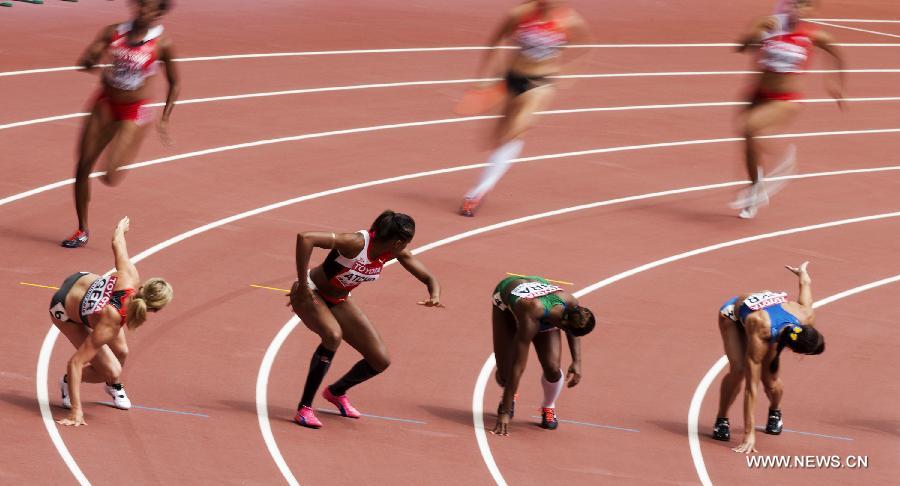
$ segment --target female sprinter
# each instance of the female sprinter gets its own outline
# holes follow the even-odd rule
[[[750,99],[750,106],[742,115],[739,122],[740,128],[745,140],[745,162],[752,184],[732,206],[740,210],[739,217],[746,219],[755,218],[758,208],[767,204],[769,195],[764,184],[763,166],[760,162],[760,141],[756,138],[764,132],[784,125],[793,119],[800,110],[797,100],[801,99],[799,74],[807,67],[813,45],[830,54],[835,70],[843,70],[844,62],[830,34],[812,28],[802,21],[813,13],[815,0],[785,0],[780,5],[775,15],[758,20],[740,41],[739,53],[752,46],[759,47],[758,64],[761,71]],[[844,83],[843,74],[838,72],[835,80],[828,83],[827,87],[830,95],[837,100],[839,107],[843,108],[842,102]],[[775,172],[787,173],[793,170],[793,146],[785,160]]]
[[[171,0],[134,0],[136,7],[134,19],[125,23],[107,26],[87,49],[78,64],[91,72],[105,54],[111,63],[110,67],[105,68],[101,77],[101,87],[93,102],[90,115],[84,125],[78,150],[78,159],[74,192],[78,229],[72,236],[61,243],[64,248],[77,248],[87,244],[89,235],[88,224],[88,208],[90,197],[90,175],[99,156],[108,145],[104,175],[100,180],[109,185],[118,185],[123,175],[117,170],[134,159],[145,135],[151,115],[146,105],[150,96],[150,80],[156,72],[157,59],[165,64],[168,89],[166,104],[157,129],[164,143],[169,144],[168,121],[179,92],[179,81],[173,61],[174,55],[172,42],[157,22],[172,6]]]
[[[478,183],[466,194],[460,210],[463,216],[472,216],[481,204],[484,197],[497,183],[509,167],[510,161],[519,156],[523,146],[522,135],[531,125],[534,113],[548,104],[554,93],[554,89],[548,77],[558,73],[562,64],[561,47],[572,41],[588,38],[585,21],[562,0],[532,0],[513,9],[491,39],[490,47],[495,47],[508,38],[521,47],[513,56],[505,77],[507,97],[503,115],[495,129],[492,142],[493,152],[487,161],[489,165],[482,174]],[[491,65],[497,50],[489,48],[482,60],[477,77],[481,78]]]
[[[529,344],[533,343],[543,370],[541,382],[544,393],[541,426],[546,429],[556,429],[558,422],[555,403],[562,390],[564,382],[560,365],[562,347],[559,330],[565,331],[572,359],[566,378],[570,387],[577,385],[581,378],[580,337],[592,331],[595,326],[595,317],[589,309],[579,306],[577,299],[545,279],[533,276],[525,277],[514,276],[505,278],[495,287],[492,299],[493,344],[497,367],[496,378],[500,386],[504,388],[503,397],[498,409],[497,422],[492,433],[503,436],[508,435],[508,424],[514,413],[514,401],[520,380],[527,361]]]
[[[125,335],[125,327],[134,330],[146,322],[149,312],[154,313],[165,307],[173,298],[173,289],[164,279],[152,278],[141,284],[137,270],[128,257],[125,239],[130,224],[127,217],[120,220],[114,232],[112,243],[116,271],[106,277],[80,271],[68,277],[51,299],[49,312],[54,325],[63,333],[77,350],[68,363],[67,373],[60,381],[63,407],[72,409],[69,417],[57,421],[62,425],[85,425],[80,392],[80,383],[106,383],[106,392],[113,397],[115,407],[129,410],[131,404],[119,379],[128,351]]]
[[[729,300],[720,308],[718,322],[730,368],[721,383],[719,410],[713,433],[713,438],[724,441],[730,440],[730,425],[727,417],[728,410],[736,398],[742,381],[745,381],[744,400],[744,440],[734,451],[746,453],[756,452],[753,410],[755,405],[758,386],[761,380],[770,403],[766,433],[777,435],[781,433],[783,425],[780,404],[783,393],[783,384],[778,375],[779,357],[785,346],[797,353],[809,355],[821,354],[825,349],[824,337],[813,327],[814,316],[810,277],[807,271],[808,262],[804,262],[797,268],[785,267],[799,277],[800,294],[797,302],[786,300],[786,294],[766,291],[743,295]]]
[[[342,340],[362,354],[363,359],[356,363],[346,374],[323,391],[323,398],[335,405],[344,417],[359,418],[361,414],[350,403],[346,394],[348,389],[376,376],[389,366],[390,360],[386,346],[378,332],[352,298],[350,292],[361,283],[378,280],[384,264],[395,258],[410,273],[427,286],[430,298],[418,304],[433,307],[440,306],[440,287],[437,279],[406,248],[415,234],[415,222],[410,216],[388,210],[380,214],[369,229],[351,233],[306,232],[298,234],[296,249],[298,281],[294,283],[290,294],[290,305],[308,328],[320,336],[321,343],[313,354],[307,378],[294,420],[300,425],[311,428],[320,428],[322,424],[311,409],[313,399]],[[321,265],[309,269],[309,262],[312,251],[316,247],[331,250]]]

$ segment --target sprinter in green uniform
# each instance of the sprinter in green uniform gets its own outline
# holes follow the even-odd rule
[[[553,430],[558,424],[555,402],[562,390],[564,382],[561,367],[562,346],[559,329],[565,332],[572,357],[572,363],[566,377],[569,387],[575,386],[581,379],[580,337],[592,331],[595,326],[595,317],[589,309],[579,306],[576,298],[543,278],[535,276],[512,276],[502,280],[494,289],[492,314],[494,351],[497,365],[496,377],[498,384],[504,388],[503,398],[498,408],[497,423],[492,432],[497,435],[508,435],[508,424],[514,413],[514,399],[527,359],[529,345],[533,342],[543,370],[542,383],[544,398],[542,405],[542,428]]]

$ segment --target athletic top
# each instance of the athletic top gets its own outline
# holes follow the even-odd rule
[[[392,253],[386,252],[370,260],[369,253],[370,242],[375,237],[368,231],[362,230],[358,232],[364,239],[364,245],[361,251],[354,258],[348,258],[342,255],[335,249],[331,250],[322,265],[326,277],[335,287],[349,292],[363,282],[371,282],[378,279],[385,263],[396,257]]]
[[[770,342],[776,342],[779,334],[786,326],[797,326],[802,325],[797,317],[785,310],[781,305],[787,301],[787,292],[778,292],[764,291],[750,295],[740,304],[736,315],[734,307],[737,303],[736,297],[729,300],[720,310],[723,316],[727,317],[737,322],[743,323],[749,314],[762,309],[770,316]]]
[[[120,90],[133,91],[139,89],[149,77],[156,73],[157,49],[157,42],[164,29],[162,25],[158,25],[149,29],[143,40],[136,44],[130,44],[127,38],[127,34],[132,28],[132,21],[118,25],[107,49],[112,64],[104,71],[104,78],[107,84]]]
[[[502,280],[495,289],[494,302],[502,311],[511,308],[521,299],[537,299],[543,307],[543,314],[539,321],[539,332],[550,330],[557,327],[545,320],[554,306],[562,305],[566,309],[568,304],[557,293],[564,289],[551,284],[548,280],[537,276],[519,277],[515,275]],[[503,292],[510,282],[527,278],[528,281],[520,283],[507,293]]]
[[[776,22],[776,27],[771,31],[765,33],[762,39],[762,45],[757,62],[761,69],[768,72],[783,73],[796,73],[802,71],[808,66],[811,55],[813,44],[811,37],[812,31],[808,30],[799,20],[791,31],[789,14],[778,14],[773,16]]]
[[[79,312],[82,323],[90,327],[88,316],[100,311],[107,305],[111,305],[117,309],[121,317],[119,325],[121,326],[125,324],[127,310],[125,306],[125,300],[136,292],[134,288],[113,291],[117,280],[116,276],[99,277],[89,287],[82,298],[79,308]]]
[[[545,20],[541,18],[541,14],[537,8],[523,17],[517,25],[512,37],[520,47],[522,55],[536,62],[548,60],[557,57],[561,48],[567,41],[567,36],[562,23],[556,18]]]

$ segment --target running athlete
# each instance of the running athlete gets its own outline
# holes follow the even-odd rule
[[[577,385],[581,378],[581,354],[580,337],[589,333],[595,328],[595,317],[589,309],[579,306],[576,298],[543,278],[534,276],[523,277],[512,276],[504,279],[494,288],[492,299],[493,346],[497,365],[496,380],[504,390],[502,400],[498,408],[497,422],[491,433],[504,436],[508,435],[508,424],[514,415],[515,397],[527,361],[529,344],[533,343],[543,370],[541,381],[544,396],[542,404],[541,423],[542,428],[553,430],[557,428],[556,402],[567,379],[569,388]],[[564,381],[561,366],[562,347],[559,330],[565,331],[572,360]]]
[[[422,262],[406,249],[415,234],[415,221],[407,215],[388,210],[380,214],[369,229],[351,233],[305,232],[297,235],[296,256],[298,281],[294,283],[290,294],[290,305],[306,326],[321,338],[321,343],[313,354],[303,393],[294,419],[299,425],[319,429],[322,425],[311,407],[313,399],[342,340],[358,351],[364,357],[341,378],[323,390],[323,398],[335,405],[343,417],[360,418],[360,412],[351,405],[346,394],[347,390],[383,372],[391,364],[387,348],[378,332],[351,297],[351,291],[362,283],[375,281],[380,277],[384,264],[395,258],[406,270],[427,286],[430,297],[418,304],[433,307],[440,307],[440,286],[437,279],[428,271]],[[309,269],[309,262],[314,247],[330,250],[322,265]]]
[[[785,267],[799,277],[799,297],[797,301],[788,301],[786,293],[766,291],[746,294],[730,299],[720,308],[718,323],[730,369],[722,379],[718,413],[713,432],[714,440],[730,441],[730,426],[727,412],[736,398],[743,380],[745,384],[744,395],[744,440],[734,451],[746,453],[757,452],[755,445],[754,410],[758,386],[761,380],[770,403],[765,433],[776,435],[781,433],[783,426],[781,404],[783,384],[778,375],[780,353],[786,347],[799,354],[812,355],[821,354],[825,348],[824,337],[814,326],[814,316],[810,277],[807,271],[808,261],[797,267]]]
[[[487,193],[493,188],[508,169],[510,162],[520,154],[523,147],[522,136],[532,123],[535,112],[548,104],[555,91],[549,77],[558,73],[562,65],[561,48],[568,43],[585,39],[588,35],[585,21],[563,0],[535,0],[526,2],[512,10],[496,32],[490,42],[491,49],[508,39],[520,47],[513,56],[505,76],[507,95],[503,116],[496,127],[492,140],[493,152],[487,161],[488,165],[477,184],[465,196],[459,213],[465,216],[473,216]],[[482,60],[477,77],[481,78],[492,64],[498,50],[488,49]]]
[[[745,143],[745,162],[752,184],[731,206],[740,210],[739,217],[746,219],[755,217],[759,207],[766,205],[770,194],[777,190],[774,183],[764,184],[763,166],[760,162],[761,152],[758,138],[763,132],[783,126],[792,120],[801,109],[797,101],[801,99],[799,74],[808,67],[814,45],[829,54],[836,73],[835,77],[827,83],[828,92],[843,110],[844,77],[842,72],[844,61],[830,34],[814,28],[802,20],[812,15],[815,5],[814,0],[784,0],[779,6],[775,15],[758,20],[740,41],[739,53],[750,47],[758,48],[757,64],[761,72],[749,100],[751,104],[741,116],[739,124]],[[794,147],[790,147],[784,162],[769,175],[786,175],[794,171]]]
[[[179,91],[178,75],[173,63],[174,55],[173,44],[158,21],[172,6],[171,0],[133,0],[136,6],[135,17],[131,21],[106,27],[88,48],[77,64],[92,72],[104,56],[112,63],[102,71],[100,90],[93,100],[89,116],[83,127],[79,145],[74,192],[78,229],[72,236],[62,242],[62,247],[75,248],[86,245],[89,237],[88,220],[88,209],[90,198],[90,175],[100,154],[108,147],[104,174],[100,179],[109,186],[117,185],[124,175],[118,169],[134,159],[146,133],[152,114],[146,105],[150,96],[150,81],[157,71],[157,60],[165,64],[168,89],[166,104],[157,127],[163,143],[169,144],[168,122]]]
[[[62,406],[71,410],[69,417],[56,421],[62,425],[85,425],[80,390],[81,383],[106,383],[105,390],[113,398],[115,407],[126,410],[131,408],[131,403],[119,378],[128,352],[124,327],[134,330],[145,323],[149,313],[156,313],[172,301],[173,289],[164,279],[150,278],[140,285],[139,275],[127,252],[125,237],[130,225],[129,218],[125,217],[116,226],[112,242],[116,271],[104,276],[81,271],[68,277],[51,299],[49,312],[52,322],[67,338],[77,350],[68,363],[67,372],[60,380]]]

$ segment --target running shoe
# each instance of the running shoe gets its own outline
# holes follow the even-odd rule
[[[66,375],[60,378],[59,383],[61,395],[61,406],[67,409],[71,409],[71,401],[68,384],[66,381]]]
[[[714,426],[712,436],[715,440],[724,441],[730,441],[730,426],[728,418],[717,418]]]
[[[555,408],[547,408],[545,407],[541,409],[541,427],[545,429],[551,430],[555,430],[558,425],[558,418],[556,413]]]
[[[133,406],[124,389],[124,385],[120,383],[111,385],[107,384],[104,386],[106,393],[112,397],[115,408],[126,410],[130,409]]]
[[[310,428],[317,429],[321,428],[322,424],[316,416],[313,410],[307,406],[301,406],[297,411],[294,417],[294,421],[299,425]]]
[[[462,205],[460,209],[460,215],[468,217],[473,217],[482,202],[482,198],[470,197],[466,197],[463,201]]]
[[[336,396],[330,391],[330,387],[324,387],[322,397],[337,407],[341,415],[345,417],[357,419],[361,417],[361,413],[351,405],[346,394],[341,396]]]
[[[66,248],[76,248],[84,246],[87,244],[89,235],[86,231],[78,230],[70,237],[62,242],[61,245]]]
[[[767,423],[765,431],[768,434],[776,435],[780,435],[783,429],[782,414],[780,410],[769,410],[769,414]]]

